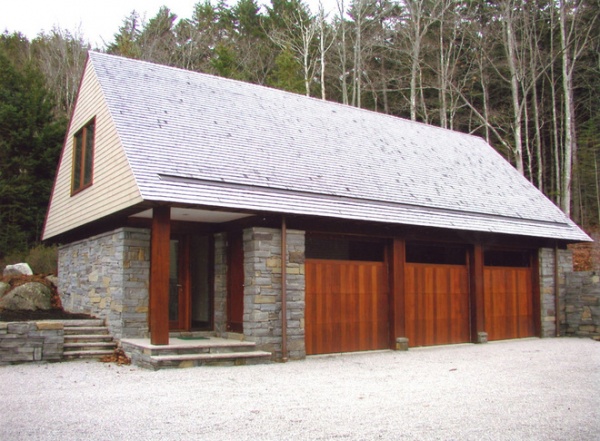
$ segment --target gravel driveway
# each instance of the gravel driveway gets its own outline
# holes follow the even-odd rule
[[[0,367],[0,440],[306,440],[329,439],[369,440],[600,440],[600,343],[585,339],[528,339],[476,345],[462,345],[413,349],[407,352],[390,351],[313,357],[301,362],[237,367],[210,367],[152,372],[129,366],[80,361],[49,364],[35,364]]]

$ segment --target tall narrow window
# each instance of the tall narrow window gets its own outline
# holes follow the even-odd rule
[[[72,195],[86,188],[92,184],[92,175],[94,151],[94,142],[95,120],[92,120],[79,131],[75,134],[74,139],[73,166]]]

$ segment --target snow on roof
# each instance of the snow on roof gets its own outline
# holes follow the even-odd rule
[[[143,199],[282,213],[299,214],[552,238],[580,241],[589,239],[572,221],[481,138],[420,123],[246,83],[126,58],[91,52],[90,58],[141,192]]]

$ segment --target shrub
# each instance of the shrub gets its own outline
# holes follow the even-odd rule
[[[0,269],[4,268],[5,266],[23,262],[27,262],[35,274],[57,274],[58,254],[58,250],[56,245],[48,246],[42,245],[38,245],[28,251],[17,251],[9,254],[0,260]]]

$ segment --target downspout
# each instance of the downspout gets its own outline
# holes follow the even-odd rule
[[[560,322],[559,315],[560,315],[559,311],[560,303],[559,296],[560,294],[559,279],[558,246],[555,243],[554,252],[554,275],[555,297],[555,336],[560,338]]]
[[[282,362],[288,362],[287,347],[287,288],[286,284],[287,274],[287,228],[285,215],[282,215],[281,232],[281,300],[282,326]]]

